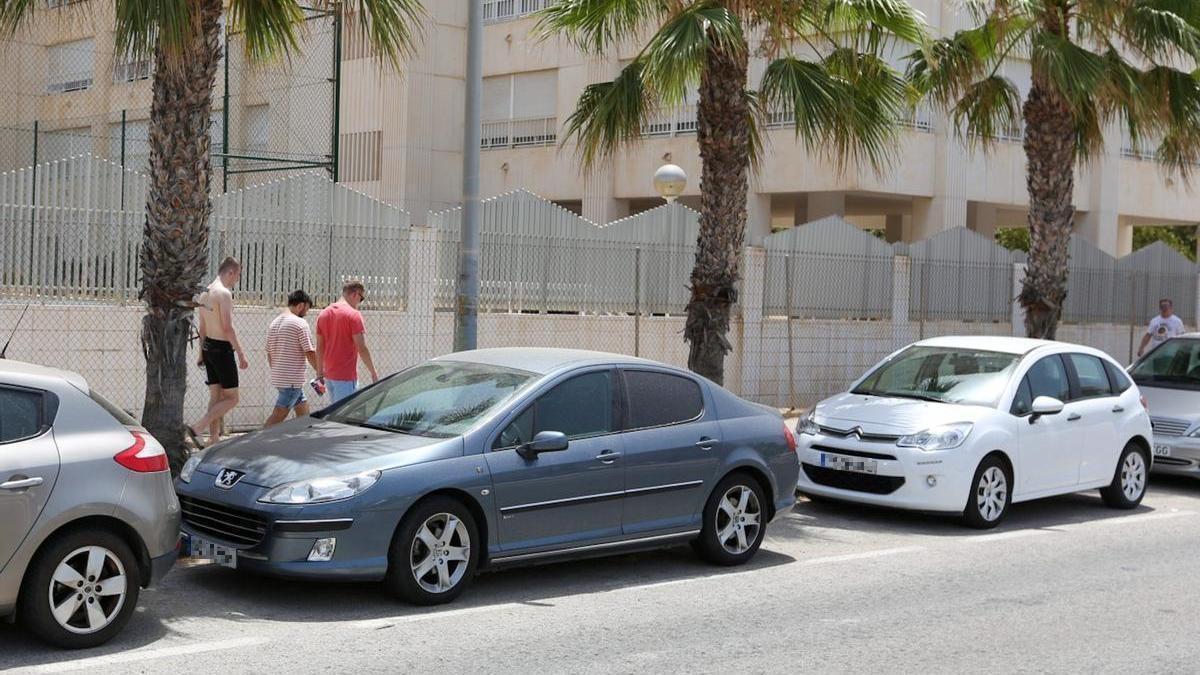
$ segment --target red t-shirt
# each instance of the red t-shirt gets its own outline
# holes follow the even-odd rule
[[[353,381],[358,379],[357,359],[359,358],[353,336],[365,333],[364,323],[360,312],[340,300],[321,310],[317,320],[317,334],[323,341],[323,365],[325,377],[332,380]]]

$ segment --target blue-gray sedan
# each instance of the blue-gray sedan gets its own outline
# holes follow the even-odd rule
[[[291,578],[381,580],[403,599],[420,604],[447,603],[463,591],[479,568],[689,543],[705,558],[722,566],[748,562],[762,543],[767,522],[791,509],[798,470],[795,441],[777,411],[746,401],[692,373],[642,359],[588,351],[522,348],[478,350],[440,357],[402,371],[321,412],[214,446],[188,462],[176,485],[192,550],[227,565]]]

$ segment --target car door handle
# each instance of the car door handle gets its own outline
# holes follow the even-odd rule
[[[21,479],[11,480],[4,483],[0,483],[0,489],[11,490],[19,490],[39,486],[44,482],[42,477],[33,477]]]
[[[1124,412],[1125,408],[1119,405],[1117,405],[1113,407],[1111,411],[1114,413],[1119,413]]]
[[[605,464],[612,464],[620,457],[620,453],[605,450],[594,458]]]
[[[1067,418],[1067,422],[1076,421],[1081,419],[1082,415],[1078,413],[1071,413]]]
[[[716,440],[707,437],[703,437],[695,443],[695,446],[703,450],[711,450],[713,446],[716,442]]]

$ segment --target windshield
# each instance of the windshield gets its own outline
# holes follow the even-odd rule
[[[1132,369],[1131,374],[1136,384],[1141,385],[1200,390],[1200,340],[1175,338],[1167,341],[1151,352]]]
[[[909,347],[871,372],[851,393],[993,407],[998,403],[1020,358],[1017,354],[938,347]]]
[[[506,401],[524,386],[538,378],[534,373],[495,366],[461,362],[446,361],[425,363],[397,374],[362,392],[325,415],[325,419],[341,423],[423,436],[446,438],[461,435],[487,414]]]

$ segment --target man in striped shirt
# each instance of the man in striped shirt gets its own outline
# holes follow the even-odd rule
[[[313,340],[308,324],[303,318],[313,303],[311,298],[304,290],[296,290],[288,296],[288,309],[271,322],[267,336],[267,355],[270,372],[270,382],[278,391],[274,407],[264,426],[270,426],[282,422],[293,409],[297,417],[309,415],[309,407],[303,389],[306,380],[305,361],[316,371],[321,372]]]

